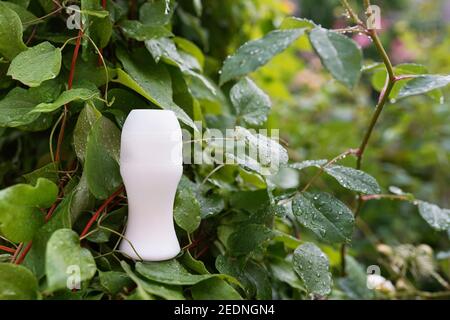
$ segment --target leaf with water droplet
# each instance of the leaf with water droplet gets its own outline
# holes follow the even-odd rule
[[[429,203],[424,201],[417,201],[420,215],[427,221],[429,225],[435,229],[435,230],[442,231],[446,230],[450,228],[450,209],[444,209],[434,204]]]
[[[225,60],[220,77],[220,83],[221,85],[230,80],[236,78],[243,76],[257,69],[268,62],[272,58],[284,50],[304,33],[304,28],[297,29],[277,30],[272,31],[260,39],[248,42],[241,46],[232,56]]]
[[[314,193],[304,192],[296,195],[293,200],[292,205],[292,210],[298,221],[304,226],[311,230],[321,239],[329,243],[341,243],[350,242],[353,230],[354,220],[353,212],[343,203],[327,193],[321,192]]]
[[[408,82],[400,91],[397,98],[402,98],[410,96],[415,95],[423,94],[439,88],[442,88],[450,84],[450,75],[419,75],[413,79]]]
[[[366,173],[360,170],[355,169],[348,167],[337,165],[333,165],[324,167],[325,172],[335,178],[338,182],[340,184],[347,189],[363,193],[364,194],[379,194],[381,191],[380,187],[377,182],[373,177]]]
[[[346,36],[320,27],[317,27],[311,31],[309,35],[311,43],[319,56],[325,68],[331,73],[334,78],[350,88],[353,88],[359,80],[361,74],[362,64],[362,54],[355,42]]]
[[[238,118],[243,120],[247,124],[253,126],[262,125],[266,120],[271,107],[271,101],[267,94],[263,91],[250,79],[246,77],[244,78],[234,85],[230,91],[230,98],[237,114]]]
[[[301,245],[294,251],[293,258],[293,268],[303,281],[307,290],[311,293],[322,296],[328,295],[331,291],[332,281],[331,274],[329,270],[329,262],[327,257],[314,243],[306,243]]]

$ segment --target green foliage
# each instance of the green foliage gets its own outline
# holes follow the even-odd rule
[[[11,63],[7,74],[11,76],[12,78],[17,80],[30,87],[37,87],[44,81],[55,78],[59,73],[61,66],[61,50],[48,42],[43,42],[38,45],[18,54]]]
[[[22,34],[23,30],[22,25],[20,18],[17,13],[2,2],[0,5],[0,54],[7,59],[11,60],[15,58],[19,53],[26,50],[27,48],[22,39]]]
[[[317,236],[326,241],[331,243],[340,242],[350,242],[353,230],[354,218],[353,214],[347,206],[329,194],[321,192],[319,193],[306,193],[298,194],[294,197],[292,204],[292,211],[302,225],[312,230]]]
[[[360,50],[354,42],[346,36],[318,27],[312,30],[310,34],[311,43],[324,65],[337,80],[350,88],[354,87],[360,78],[362,63],[362,55]]]
[[[450,112],[444,98],[448,92],[450,66],[448,29],[419,32],[424,26],[437,25],[425,12],[431,9],[440,14],[439,5],[434,3],[415,11],[386,4],[383,10],[399,17],[388,30],[369,31],[340,16],[339,8],[330,3],[319,9],[316,2],[299,1],[299,11],[307,17],[294,17],[290,2],[267,0],[205,1],[108,1],[105,9],[98,0],[70,1],[80,6],[83,32],[66,29],[65,2],[16,0],[0,2],[0,249],[0,299],[311,299],[435,298],[449,296],[448,256],[450,220],[448,204]],[[182,147],[209,156],[207,164],[184,164],[174,203],[174,218],[182,252],[172,260],[156,262],[131,261],[117,249],[126,226],[128,207],[120,173],[120,133],[126,117],[132,109],[170,109],[194,139],[184,142]],[[233,144],[232,148],[221,139],[195,137],[201,131],[209,134],[234,128],[233,135],[224,140]],[[367,277],[371,265],[382,265],[379,277]],[[69,290],[68,285],[79,272],[81,289]],[[255,150],[259,153],[236,154],[234,149]],[[369,279],[378,281],[375,289],[368,289]],[[279,128],[280,140],[269,138]],[[361,4],[355,10],[363,17]],[[375,41],[364,41],[368,33]],[[269,136],[264,135],[257,129],[266,129]]]
[[[58,191],[57,186],[52,182],[44,178],[39,178],[34,186],[26,184],[18,184],[0,191],[0,232],[5,236],[13,241],[19,242],[22,241],[29,241],[44,222],[44,218],[39,208],[49,208],[56,199]]]
[[[80,281],[85,281],[91,279],[96,272],[96,265],[93,257],[91,253],[88,249],[80,247],[78,234],[69,229],[61,229],[54,232],[48,241],[46,251],[46,271],[48,287],[48,291],[55,291],[57,290],[66,289],[68,280],[67,273],[78,275]],[[76,267],[76,269],[71,270],[71,267]]]
[[[0,263],[0,300],[27,300],[36,299],[38,294],[38,283],[35,277],[31,271],[24,267],[8,263]]]
[[[329,271],[329,262],[325,254],[315,245],[311,243],[305,243],[298,247],[294,252],[293,261],[294,269],[302,279],[308,292],[323,296],[329,294],[331,290],[332,282],[331,274]]]
[[[286,30],[276,30],[269,33],[263,38],[255,41],[248,42],[239,48],[234,55],[231,56],[225,61],[221,71],[220,82],[222,84],[234,78],[240,77],[254,71],[261,66],[267,63],[271,58],[284,50],[294,41],[304,33],[304,29],[288,29]]]

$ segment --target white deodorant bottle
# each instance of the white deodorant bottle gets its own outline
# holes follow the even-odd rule
[[[173,111],[142,109],[135,109],[130,112],[124,124],[121,137],[120,170],[126,190],[128,199],[128,218],[126,231],[119,250],[135,260],[158,261],[174,258],[180,251],[180,246],[174,229],[173,208],[177,186],[182,176],[182,134],[180,126]]]

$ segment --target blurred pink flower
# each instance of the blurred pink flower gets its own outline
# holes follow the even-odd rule
[[[355,42],[362,48],[364,48],[368,47],[371,43],[371,41],[369,37],[364,34],[357,34],[352,37]]]
[[[393,62],[395,64],[407,62],[411,62],[411,61],[415,60],[415,55],[413,51],[408,49],[400,38],[396,38],[392,40],[390,50],[390,55]]]

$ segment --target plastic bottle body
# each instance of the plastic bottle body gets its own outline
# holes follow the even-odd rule
[[[158,261],[170,259],[176,256],[180,251],[180,246],[175,232],[173,216],[173,207],[177,186],[182,176],[181,139],[181,130],[174,114],[170,111],[154,110],[133,110],[128,117],[124,125],[122,133],[120,168],[128,199],[128,217],[126,231],[119,250],[135,260]]]

